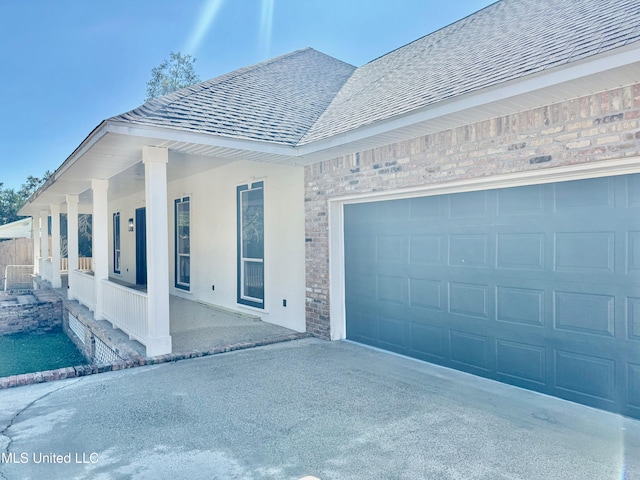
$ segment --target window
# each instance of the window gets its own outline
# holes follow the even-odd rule
[[[185,197],[175,200],[175,273],[175,285],[177,289],[190,290],[190,197]]]
[[[121,238],[120,233],[120,212],[113,213],[113,236],[114,254],[113,263],[114,273],[120,274],[121,268],[121,251],[120,242]]]
[[[238,303],[260,308],[264,308],[264,197],[263,193],[264,187],[264,182],[257,182],[250,185],[237,186],[237,218],[238,240]]]

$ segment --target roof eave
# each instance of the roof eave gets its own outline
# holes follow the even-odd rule
[[[359,151],[390,143],[389,135],[400,141],[403,136],[402,131],[407,131],[406,139],[416,136],[412,127],[473,109],[481,109],[490,105],[525,97],[536,92],[546,91],[550,92],[556,87],[568,84],[587,77],[593,78],[604,73],[627,68],[635,73],[635,82],[640,82],[640,41],[636,43],[596,56],[533,74],[508,82],[495,85],[476,91],[457,96],[404,114],[363,126],[353,130],[297,146],[297,154],[304,159],[303,163],[308,164],[343,155],[349,151]],[[633,82],[624,81],[619,85],[611,85],[600,90],[588,91],[573,89],[575,94],[571,96],[553,97],[550,93],[541,104],[523,105],[523,110],[556,103],[610,88],[628,85]],[[470,118],[468,124],[477,120]],[[358,146],[355,150],[349,146]]]

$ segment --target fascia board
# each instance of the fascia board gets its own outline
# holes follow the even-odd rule
[[[193,132],[160,127],[135,124],[109,120],[107,123],[108,132],[123,135],[156,139],[162,141],[180,142],[226,148],[237,150],[253,151],[258,152],[293,157],[296,155],[294,146],[278,144],[255,140],[235,139],[204,133]]]
[[[23,207],[18,211],[18,215],[30,215],[28,214],[30,204],[42,194],[46,190],[66,171],[82,157],[97,142],[107,133],[106,122],[103,121],[92,131],[74,151],[54,172],[48,180],[32,194]]]

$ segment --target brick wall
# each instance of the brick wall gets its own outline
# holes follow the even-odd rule
[[[0,335],[12,334],[22,332],[36,332],[43,333],[62,326],[62,301],[41,300],[34,303],[23,305],[17,305],[5,306],[0,308]]]
[[[307,332],[323,338],[329,338],[329,275],[328,198],[388,190],[501,174],[635,156],[640,155],[640,83],[568,101],[482,121],[349,155],[309,166],[305,170],[306,262],[306,318]]]

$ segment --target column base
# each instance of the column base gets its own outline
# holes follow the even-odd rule
[[[160,355],[169,354],[172,352],[172,340],[170,335],[166,336],[153,338],[147,338],[146,349],[146,357],[152,357]]]

